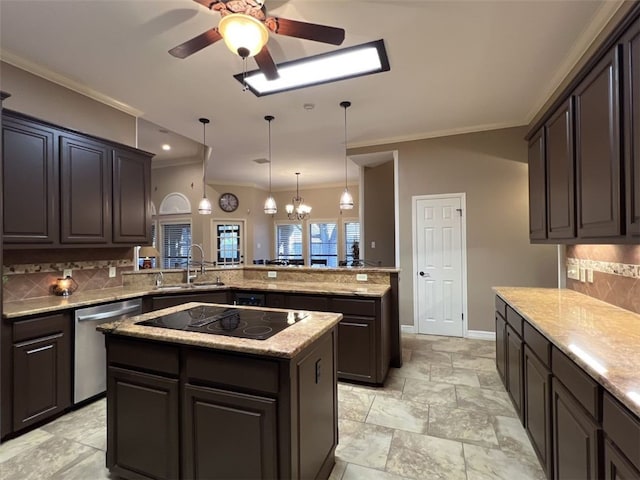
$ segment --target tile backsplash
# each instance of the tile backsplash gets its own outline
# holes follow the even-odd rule
[[[57,278],[61,278],[65,269],[71,269],[73,278],[78,285],[77,291],[85,291],[115,287],[119,287],[123,285],[122,273],[133,270],[133,261],[128,259],[120,259],[116,260],[94,260],[67,262],[46,262],[3,265],[3,301],[13,301],[52,295],[51,289]],[[116,267],[116,277],[109,277],[109,267]]]
[[[566,287],[636,313],[640,313],[640,245],[570,245],[566,247],[567,268],[574,266],[593,270],[593,283],[585,282],[568,278]]]

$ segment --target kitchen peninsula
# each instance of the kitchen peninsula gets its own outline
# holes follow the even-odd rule
[[[338,314],[315,312],[292,312],[265,308],[189,303],[100,326],[106,337],[107,355],[107,466],[115,475],[130,478],[327,478],[333,467],[337,437],[336,328],[342,316]],[[264,317],[282,316],[286,328],[264,340],[206,333],[209,327],[237,330],[257,315],[259,324],[265,323]],[[189,327],[175,329],[177,320],[187,318]],[[192,326],[200,331],[187,331]]]

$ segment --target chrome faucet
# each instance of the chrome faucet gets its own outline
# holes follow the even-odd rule
[[[201,246],[197,244],[191,244],[188,249],[187,268],[186,283],[190,284],[192,280],[196,278],[198,274],[191,275],[191,267],[193,264],[193,248],[196,247],[200,251],[201,255],[201,266],[200,273],[203,274],[205,269],[204,264],[205,266],[204,259],[204,252]]]

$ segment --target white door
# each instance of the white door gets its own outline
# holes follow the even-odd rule
[[[421,197],[415,200],[415,216],[414,220],[415,234],[415,285],[418,333],[463,337],[464,326],[463,311],[463,249],[462,228],[463,217],[462,213],[463,193],[449,196],[437,196]]]

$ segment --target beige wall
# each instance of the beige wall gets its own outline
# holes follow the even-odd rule
[[[360,247],[368,266],[373,262],[377,265],[395,267],[395,261],[394,180],[394,162],[390,161],[375,167],[365,167],[363,178],[363,202],[365,206],[363,214],[364,235],[364,245]],[[375,242],[375,248],[372,248],[372,242]]]
[[[413,300],[413,246],[411,208],[412,196],[421,195],[466,192],[467,290],[468,330],[494,331],[494,296],[490,287],[497,285],[530,286],[555,286],[557,282],[557,251],[554,245],[530,245],[528,237],[528,177],[526,161],[527,152],[523,128],[514,128],[348,150],[350,155],[382,151],[399,150],[399,200],[400,302],[401,324],[412,325],[414,321]]]
[[[212,232],[212,223],[217,220],[228,221],[236,221],[243,220],[245,224],[245,263],[251,263],[253,258],[265,258],[270,250],[270,231],[271,219],[263,213],[263,204],[267,194],[262,190],[250,187],[238,186],[207,185],[207,197],[211,200],[214,212],[210,215],[198,215],[197,210],[198,204],[202,196],[202,166],[198,163],[190,163],[185,165],[162,168],[156,168],[152,170],[152,182],[153,188],[152,199],[158,211],[162,201],[168,193],[178,192],[183,194],[189,199],[192,211],[191,218],[193,242],[203,245],[207,259],[214,259],[214,250]],[[235,193],[239,200],[239,207],[235,212],[229,213],[223,212],[218,205],[218,197],[225,192]]]
[[[131,146],[136,146],[136,118],[88,97],[3,62],[0,62],[1,73],[0,80],[0,89],[12,95],[2,104],[6,108],[27,114],[54,124]]]

